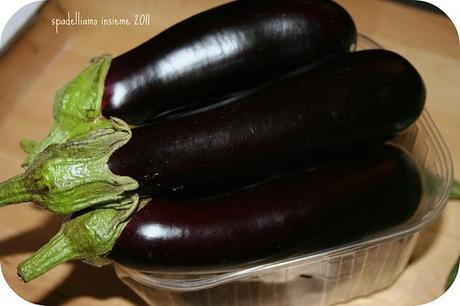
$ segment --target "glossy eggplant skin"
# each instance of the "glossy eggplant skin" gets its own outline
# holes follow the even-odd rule
[[[103,115],[107,117],[114,116],[122,119],[131,124],[141,124],[170,112],[189,107],[195,104],[210,104],[243,90],[249,89],[303,66],[308,65],[321,58],[329,57],[349,51],[356,40],[356,29],[352,19],[346,11],[333,1],[275,0],[255,0],[251,1],[235,1],[198,14],[175,25],[134,49],[115,58],[112,63],[106,79],[102,105]]]
[[[109,167],[115,174],[129,176],[137,180],[140,186],[137,191],[141,197],[200,196],[229,190],[257,182],[269,176],[371,144],[376,144],[390,139],[413,123],[421,113],[425,99],[425,89],[421,77],[409,62],[395,53],[383,50],[367,50],[348,54],[342,58],[324,62],[311,69],[299,71],[239,97],[228,103],[192,112],[133,129],[132,139],[109,158]]]
[[[382,145],[357,152],[349,156],[319,164],[243,189],[238,192],[200,199],[176,200],[154,199],[133,216],[118,239],[109,257],[122,265],[144,271],[154,271],[159,272],[234,268],[301,252],[308,252],[349,242],[408,220],[415,212],[421,199],[422,185],[418,169],[410,157],[403,151],[391,145]]]

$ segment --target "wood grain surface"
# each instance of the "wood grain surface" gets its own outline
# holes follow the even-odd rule
[[[96,0],[49,0],[41,10],[36,21],[0,60],[0,181],[21,172],[20,165],[25,156],[19,146],[19,141],[23,138],[42,139],[51,126],[52,102],[55,91],[79,72],[91,57],[104,53],[120,54],[186,17],[227,1],[209,0]],[[351,13],[360,32],[369,35],[388,49],[398,52],[410,60],[424,77],[428,91],[427,107],[449,147],[453,157],[456,176],[460,178],[460,91],[458,87],[460,79],[460,50],[456,32],[451,22],[445,16],[386,0],[339,0],[341,4]],[[58,229],[62,218],[26,203],[0,209],[0,259],[5,277],[13,289],[22,297],[32,302],[47,305],[121,305],[146,305],[118,280],[111,265],[99,269],[80,263],[71,263],[60,266],[35,281],[24,285],[16,275],[16,265],[47,241]],[[460,218],[460,202],[451,201],[439,220],[423,232],[407,269],[392,287],[369,296],[352,301],[345,305],[415,305],[428,302],[441,295],[447,274],[460,252],[460,233],[457,222]],[[151,26],[61,26],[57,34],[51,23],[52,18],[65,18],[68,12],[72,13],[78,11],[85,18],[117,17],[134,19],[134,14],[151,14]]]

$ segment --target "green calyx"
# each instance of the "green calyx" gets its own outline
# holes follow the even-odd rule
[[[129,220],[129,217],[137,210],[139,201],[137,195],[125,200],[123,208],[106,208],[91,210],[64,222],[59,231],[48,243],[41,248],[33,255],[18,265],[18,275],[26,282],[30,281],[62,263],[72,260],[82,260],[97,267],[110,263],[104,256],[108,254],[112,249],[117,239]]]
[[[101,104],[105,80],[111,61],[111,55],[104,55],[93,59],[88,67],[84,70],[75,78],[58,91],[55,97],[53,110],[54,124],[48,136],[42,141],[38,143],[28,140],[23,140],[20,145],[29,156],[23,164],[24,167],[28,166],[36,157],[42,151],[51,144],[57,144],[62,143],[77,136],[99,128],[105,127],[109,124],[108,120],[101,116]]]
[[[23,174],[14,177],[0,184],[0,207],[5,205],[29,201],[34,202],[55,213],[70,213],[94,206],[113,206],[124,201],[128,196],[129,192],[134,192],[138,187],[137,181],[129,177],[115,175],[109,170],[108,161],[113,152],[128,142],[131,137],[131,131],[126,123],[118,119],[111,119],[109,127],[101,128],[84,135],[60,144],[51,144],[36,156]]]
[[[26,283],[63,262],[78,259],[93,265],[99,266],[109,263],[105,256],[109,253],[132,215],[141,205],[136,190],[139,186],[136,180],[129,177],[115,175],[109,168],[108,162],[112,153],[127,143],[131,137],[131,130],[125,122],[116,118],[107,119],[101,116],[101,106],[106,76],[111,62],[109,54],[91,60],[90,65],[71,81],[58,91],[55,97],[53,111],[54,124],[48,136],[40,142],[29,140],[21,140],[21,147],[29,155],[22,165],[26,168],[23,173],[0,184],[0,206],[29,201],[34,202],[54,213],[79,213],[64,223],[58,233],[36,253],[18,266],[18,274]]]

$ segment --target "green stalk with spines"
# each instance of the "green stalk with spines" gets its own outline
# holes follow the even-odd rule
[[[73,260],[82,260],[94,266],[101,266],[110,263],[105,257],[112,249],[117,239],[128,222],[131,215],[137,210],[139,202],[137,195],[135,195],[125,201],[123,208],[109,208],[93,209],[86,212],[64,222],[57,234],[46,244],[34,254],[19,264],[17,270],[19,275],[25,282],[29,282],[60,264]]]
[[[135,179],[125,176],[118,176],[111,172],[108,165],[108,161],[112,153],[128,142],[131,137],[131,131],[128,125],[120,119],[111,118],[110,127],[101,128],[60,144],[50,144],[32,160],[25,172],[0,184],[0,207],[5,205],[29,201],[36,203],[48,210],[53,212],[66,214],[90,207],[115,206],[123,201],[136,191],[139,185]]]
[[[109,120],[101,116],[101,103],[104,90],[105,79],[112,60],[111,55],[102,55],[91,60],[90,64],[78,75],[57,92],[54,99],[53,112],[54,124],[51,130],[45,139],[39,142],[26,139],[21,142],[21,146],[25,152],[29,154],[22,166],[27,167],[36,157],[42,151],[51,144],[56,144],[63,143],[79,135],[86,134],[90,131],[105,127],[110,126]]]

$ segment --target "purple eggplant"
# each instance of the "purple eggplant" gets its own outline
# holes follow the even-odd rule
[[[141,124],[163,115],[198,104],[210,104],[241,91],[252,88],[258,85],[321,59],[348,52],[356,42],[356,28],[350,15],[334,1],[272,0],[254,0],[252,1],[234,1],[195,15],[175,25],[134,49],[113,59],[106,78],[102,102],[102,114],[107,117],[113,116],[122,119],[131,124]]]
[[[416,212],[422,195],[422,183],[418,168],[412,159],[403,151],[391,145],[381,145],[354,152],[350,155],[284,174],[237,191],[203,198],[181,199],[153,199],[138,211],[105,208],[78,212],[62,226],[58,234],[35,254],[19,265],[18,273],[25,281],[29,281],[57,265],[68,260],[80,259],[95,265],[105,264],[108,258],[127,267],[149,272],[226,271],[311,252],[357,240],[405,222]]]
[[[94,59],[88,67],[56,93],[53,112],[55,123],[47,137],[39,143],[25,139],[21,144],[29,156],[23,164],[24,168],[50,144],[61,143],[107,125],[110,117],[120,118],[130,124],[139,125],[178,112],[196,108],[200,105],[212,104],[243,91],[253,88],[303,66],[307,66],[318,60],[343,54],[351,50],[356,41],[356,28],[350,15],[334,1],[274,0],[256,0],[252,1],[235,1],[198,14],[175,25],[137,47],[113,59],[107,55]]]
[[[183,197],[208,195],[232,190],[317,161],[388,140],[412,124],[422,112],[425,99],[425,89],[421,77],[408,61],[393,52],[382,50],[368,50],[353,53],[320,64],[308,70],[299,71],[219,105],[182,114],[134,129],[113,127],[99,130],[85,137],[47,148],[24,173],[0,185],[0,205],[29,201],[37,202],[53,212],[68,213],[91,206],[121,203],[136,193],[139,197]]]
[[[323,163],[247,188],[232,194],[226,194],[203,199],[186,200],[154,199],[132,217],[118,238],[110,254],[110,258],[126,266],[146,271],[161,271],[210,268],[225,269],[234,266],[252,264],[256,261],[300,251],[305,252],[342,244],[400,223],[411,217],[417,209],[422,191],[420,176],[414,162],[402,150],[386,145],[358,152],[349,157]]]
[[[139,184],[138,193],[142,196],[168,197],[173,196],[199,196],[204,194],[217,193],[256,182],[272,174],[280,173],[317,160],[344,153],[358,147],[382,142],[391,138],[412,124],[419,116],[424,106],[425,90],[421,77],[409,62],[397,54],[382,50],[369,50],[349,54],[340,59],[325,62],[310,70],[297,72],[250,93],[239,97],[221,106],[194,112],[134,129],[132,139],[112,155],[108,162],[111,170],[116,174],[134,178]]]

